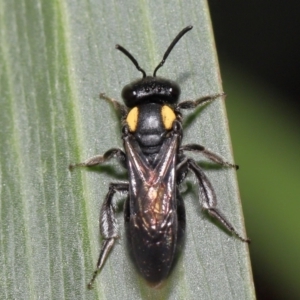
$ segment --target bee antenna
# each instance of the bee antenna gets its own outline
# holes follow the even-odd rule
[[[166,51],[164,55],[162,60],[155,69],[153,75],[153,77],[156,77],[156,74],[159,68],[161,68],[164,64],[167,58],[174,47],[177,43],[182,37],[182,36],[193,28],[194,27],[190,25],[185,28],[180,32],[179,33],[172,42]]]
[[[143,78],[147,77],[146,76],[146,73],[139,65],[136,59],[124,48],[120,45],[117,44],[115,47],[116,49],[120,51],[128,57],[133,63],[137,69],[139,71],[143,74]]]

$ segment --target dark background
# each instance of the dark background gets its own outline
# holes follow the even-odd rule
[[[299,129],[300,61],[299,57],[300,21],[300,1],[228,1],[210,0],[209,3],[225,91],[228,95],[226,102],[235,156],[242,168],[238,173],[247,232],[253,242],[250,248],[256,290],[258,299],[300,299],[300,269],[299,256],[300,224],[298,215],[299,211],[300,194],[299,187],[294,182],[299,181],[300,164]],[[251,127],[256,129],[254,135],[244,136],[251,132]],[[237,99],[232,99],[236,90],[240,93]],[[246,166],[250,163],[254,166],[258,164],[256,169]],[[261,107],[265,106],[264,114],[260,114]],[[289,172],[289,167],[293,167],[295,171]],[[287,183],[281,182],[283,176]],[[249,99],[249,93],[255,97]],[[255,160],[249,163],[249,158]],[[266,154],[262,157],[264,149]],[[284,174],[282,167],[286,170]]]
[[[209,2],[220,63],[229,60],[241,68],[253,74],[257,79],[274,86],[283,93],[289,96],[291,100],[287,107],[286,103],[276,103],[290,114],[297,118],[299,106],[300,84],[300,78],[299,74],[300,70],[299,48],[300,32],[300,2],[294,0],[286,1],[260,1],[256,0],[248,1],[228,1],[210,0]]]

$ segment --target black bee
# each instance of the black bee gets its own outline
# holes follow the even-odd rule
[[[96,166],[116,157],[128,171],[129,179],[127,183],[111,183],[100,213],[100,230],[103,242],[96,270],[87,287],[91,288],[98,272],[102,267],[118,236],[113,197],[116,192],[124,192],[128,194],[124,209],[126,230],[131,255],[138,270],[149,283],[157,285],[165,279],[169,274],[185,230],[185,210],[183,201],[178,188],[190,171],[195,175],[198,181],[202,206],[211,215],[215,217],[230,231],[244,242],[250,242],[248,238],[242,237],[216,207],[217,201],[213,187],[201,168],[193,159],[185,156],[186,151],[199,152],[212,161],[223,166],[237,168],[237,166],[226,162],[220,157],[197,144],[181,145],[182,135],[182,117],[180,111],[184,109],[193,109],[199,106],[204,105],[225,94],[219,94],[211,95],[191,101],[178,102],[180,94],[180,87],[176,82],[156,76],[158,69],[163,66],[172,49],[184,34],[191,30],[193,26],[188,26],[179,33],[170,45],[164,55],[162,60],[154,70],[153,76],[148,76],[131,54],[119,44],[115,47],[126,55],[143,75],[143,77],[125,86],[122,91],[122,97],[126,106],[102,94],[101,98],[108,100],[121,113],[123,122],[122,135],[124,150],[114,148],[109,150],[102,156],[95,156],[82,163],[70,165],[70,170],[76,166]]]

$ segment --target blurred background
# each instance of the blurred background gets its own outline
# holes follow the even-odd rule
[[[247,232],[252,241],[250,248],[255,284],[258,299],[300,299],[300,147],[299,131],[300,79],[299,41],[300,37],[300,1],[293,0],[287,1],[227,1],[209,0],[211,14],[222,75],[224,90],[227,94],[226,104],[235,160],[240,166],[238,176]]]

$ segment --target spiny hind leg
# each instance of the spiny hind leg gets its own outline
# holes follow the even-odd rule
[[[115,240],[119,238],[117,222],[115,214],[115,210],[113,200],[113,198],[116,192],[124,192],[128,193],[129,187],[129,183],[110,183],[109,190],[102,205],[100,213],[100,231],[103,241],[101,249],[98,260],[96,269],[91,280],[88,284],[88,288],[91,289],[98,273],[100,271],[112,248],[114,246]]]

